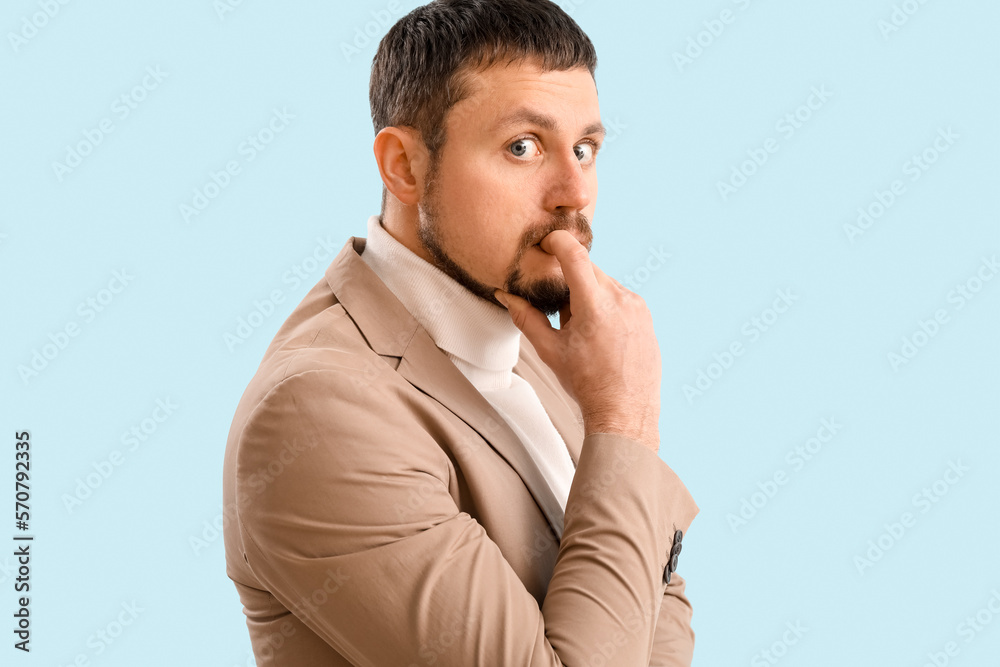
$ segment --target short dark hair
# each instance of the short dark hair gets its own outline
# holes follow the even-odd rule
[[[372,121],[376,135],[387,126],[409,126],[419,131],[433,163],[446,140],[444,120],[452,107],[471,93],[466,76],[469,71],[481,71],[504,60],[509,64],[529,60],[537,61],[543,71],[564,70],[586,67],[593,78],[597,65],[597,57],[593,44],[577,23],[556,4],[548,0],[435,0],[426,5],[416,8],[393,25],[381,41],[372,63],[369,92]],[[383,186],[382,210],[384,214],[387,192]]]

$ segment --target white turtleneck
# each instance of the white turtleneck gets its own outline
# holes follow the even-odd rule
[[[530,384],[512,371],[519,358],[520,334],[506,310],[477,296],[439,269],[414,253],[390,235],[381,225],[378,214],[368,219],[366,245],[361,257],[428,333],[435,343],[504,419],[525,446],[549,485],[560,506],[560,514],[564,512],[575,469],[564,441],[555,428]]]

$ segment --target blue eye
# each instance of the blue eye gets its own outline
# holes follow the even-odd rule
[[[588,164],[594,161],[599,147],[589,139],[574,146],[574,152],[581,163]],[[508,148],[514,156],[519,158],[526,157],[531,157],[529,153],[529,144],[536,144],[536,154],[540,154],[537,145],[537,139],[533,137],[522,137],[509,144]]]
[[[519,148],[523,145],[525,146],[529,142],[534,140],[530,138],[523,138],[517,140],[510,145],[511,150],[514,155],[518,157],[523,157],[527,152],[527,148]]]

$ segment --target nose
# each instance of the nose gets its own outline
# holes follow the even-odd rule
[[[550,180],[548,210],[567,210],[578,211],[587,207],[591,201],[591,197],[587,177],[576,153],[572,149],[566,154],[561,154],[552,162],[552,166],[547,175]]]

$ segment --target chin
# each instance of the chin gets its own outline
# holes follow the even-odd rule
[[[569,303],[569,289],[560,271],[558,275],[526,280],[522,277],[508,284],[506,291],[523,298],[531,305],[549,316],[555,315]]]
[[[520,264],[522,272],[535,278],[562,276],[562,272],[561,267],[556,256],[549,254],[536,245],[532,247],[523,257]]]

